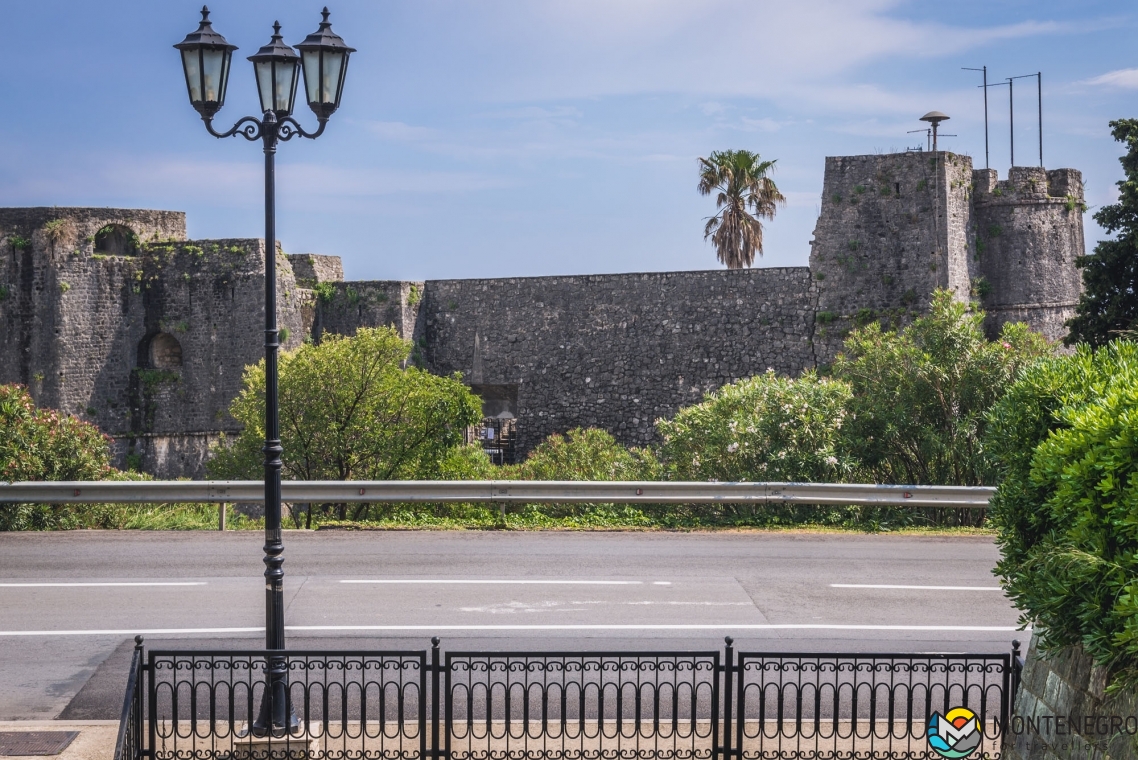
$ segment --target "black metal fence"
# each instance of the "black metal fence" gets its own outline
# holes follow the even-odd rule
[[[143,730],[144,713],[143,702],[145,694],[143,678],[144,672],[144,656],[142,646],[142,637],[138,635],[131,661],[121,715],[119,728],[113,760],[134,760],[144,755]]]
[[[141,643],[136,651],[115,760],[290,760],[303,757],[324,760],[531,760],[648,760],[756,760],[760,758],[938,758],[928,744],[929,720],[963,707],[977,715],[982,735],[977,749],[986,757],[1000,758],[1018,676],[1018,654],[956,655],[735,653],[730,638],[724,651],[630,652],[441,652],[436,638],[430,651],[150,651],[143,663]],[[264,729],[269,662],[283,656],[288,668],[287,710],[294,718],[290,728]]]

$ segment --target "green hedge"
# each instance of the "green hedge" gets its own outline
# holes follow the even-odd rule
[[[1004,556],[996,568],[1025,623],[1031,623],[1044,650],[1080,643],[1100,663],[1133,677],[1138,674],[1138,344],[1118,340],[1094,353],[1084,345],[1074,355],[1045,360],[1027,369],[994,408],[990,419],[989,440],[1004,475],[989,512]]]

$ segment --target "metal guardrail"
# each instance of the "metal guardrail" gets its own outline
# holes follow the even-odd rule
[[[996,488],[986,487],[881,485],[863,484],[615,481],[286,481],[282,483],[282,500],[290,503],[429,502],[560,503],[650,503],[655,504],[748,503],[931,507],[985,509]],[[0,502],[81,503],[263,502],[264,484],[259,481],[84,481],[80,482],[28,482],[0,483]]]

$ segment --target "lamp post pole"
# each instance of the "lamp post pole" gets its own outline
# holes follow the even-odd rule
[[[275,158],[278,143],[297,136],[312,139],[322,135],[328,120],[339,106],[350,53],[356,52],[331,30],[328,8],[323,8],[321,27],[296,46],[300,52],[283,42],[277,22],[270,42],[248,59],[253,62],[263,117],[242,116],[227,132],[216,132],[211,121],[224,104],[232,53],[236,48],[212,28],[207,7],[203,7],[199,28],[174,47],[180,50],[191,105],[199,112],[209,133],[219,139],[239,135],[249,141],[262,140],[265,159],[265,428],[264,465],[266,617],[266,683],[259,714],[251,730],[256,735],[282,735],[298,726],[289,701],[288,664],[285,656],[281,479],[283,447],[280,440],[278,378],[279,331],[277,326],[276,299]],[[318,119],[318,128],[310,134],[291,116],[301,70],[304,76],[306,101]]]
[[[265,527],[264,555],[266,586],[266,650],[283,651],[285,647],[283,585],[284,571],[281,492],[282,448],[279,427],[278,362],[279,342],[276,308],[275,156],[278,141],[276,116],[272,110],[266,110],[261,126],[265,163],[265,322],[266,436],[264,449]],[[256,728],[264,730],[293,723],[294,719],[288,707],[287,664],[283,656],[269,660],[269,697],[264,699]],[[271,717],[265,706],[271,702]]]

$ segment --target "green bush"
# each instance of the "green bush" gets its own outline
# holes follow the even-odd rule
[[[769,370],[764,374],[734,382],[706,395],[702,403],[680,410],[673,419],[656,422],[661,439],[660,455],[670,479],[706,481],[804,481],[841,482],[854,470],[854,463],[839,450],[839,441],[851,393],[848,383],[820,377],[810,370],[797,379],[782,377]]]
[[[995,483],[993,463],[983,444],[987,413],[1008,388],[1019,370],[1052,352],[1048,342],[1022,324],[1005,324],[997,341],[986,340],[983,330],[984,313],[955,300],[949,290],[936,291],[929,312],[901,331],[883,331],[877,322],[851,332],[831,372],[852,387],[849,421],[841,433],[850,457],[860,462],[862,478],[873,482],[907,484],[980,485]]]
[[[1138,675],[1138,344],[1118,340],[1096,351],[1082,345],[1074,355],[1054,358],[1027,369],[991,412],[988,436],[1004,477],[991,504],[991,520],[997,528],[1002,557],[996,568],[1012,601],[1023,611],[1023,622],[1035,624],[1035,633],[1045,650],[1079,643],[1099,662],[1134,680]]]
[[[554,433],[533,449],[521,464],[503,468],[502,477],[520,480],[559,480],[563,481],[594,480],[619,481],[656,479],[658,466],[652,453],[645,449],[627,448],[617,443],[611,434],[598,428],[576,428],[563,435]]]
[[[96,426],[51,409],[37,408],[26,388],[18,385],[1,385],[0,390],[0,481],[57,481],[146,480],[150,476],[119,471],[110,466],[109,439]],[[172,505],[133,504],[19,503],[0,502],[0,530],[61,530],[91,528],[126,528],[169,529],[211,527],[216,525],[217,505],[180,504]]]
[[[554,433],[536,446],[521,464],[499,468],[499,478],[520,480],[575,481],[583,480],[620,481],[659,480],[659,465],[650,449],[622,447],[607,431],[596,428],[575,428],[563,435]],[[568,521],[572,527],[585,527],[614,518],[629,524],[638,524],[644,518],[636,508],[622,505],[586,503],[514,505],[505,510],[520,515],[528,526],[539,527],[554,520]]]
[[[40,481],[101,480],[114,472],[109,463],[109,440],[95,426],[54,410],[38,408],[25,387],[18,385],[2,385],[0,389],[0,481]],[[81,508],[76,505],[0,503],[0,530],[36,530],[81,527]]]

